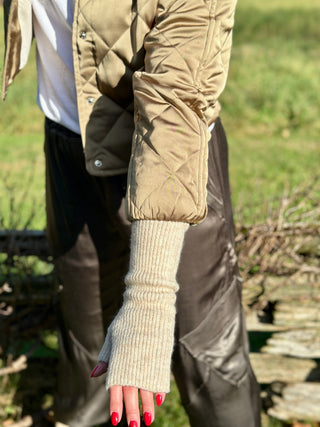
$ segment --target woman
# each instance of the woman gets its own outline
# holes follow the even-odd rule
[[[45,129],[47,232],[61,286],[60,296],[59,363],[58,391],[55,402],[57,420],[76,426],[89,426],[106,421],[108,417],[100,380],[88,382],[87,377],[102,344],[102,335],[108,330],[104,344],[98,358],[100,362],[91,374],[96,377],[107,371],[107,387],[110,391],[110,413],[112,425],[117,425],[122,416],[122,396],[124,396],[127,422],[131,427],[140,426],[138,389],[140,393],[145,423],[149,425],[154,420],[153,393],[160,405],[169,389],[171,358],[175,334],[176,341],[172,367],[191,426],[233,426],[236,418],[238,427],[259,426],[259,402],[257,385],[249,364],[247,343],[240,300],[241,291],[234,249],[232,214],[227,173],[227,146],[219,115],[220,107],[218,99],[225,85],[230,55],[235,0],[122,0],[121,5],[115,0],[5,0],[6,51],[2,97],[18,72],[26,64],[33,33],[37,42],[38,103],[46,118]],[[125,278],[126,289],[123,294],[123,279],[128,267],[128,236],[131,232],[130,266]],[[177,317],[175,325],[175,306],[178,283]],[[126,217],[122,214],[125,199]],[[208,128],[213,125],[212,137]]]

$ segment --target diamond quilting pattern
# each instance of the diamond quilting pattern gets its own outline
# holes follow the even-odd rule
[[[234,11],[235,1],[229,9],[223,1],[213,0],[203,3],[193,0],[160,1],[156,27],[147,34],[144,43],[146,51],[145,71],[135,75],[134,82],[135,99],[139,113],[136,129],[145,128],[150,129],[136,138],[136,149],[130,163],[129,183],[134,183],[129,187],[128,210],[132,219],[149,219],[185,221],[195,223],[202,220],[206,212],[207,152],[207,142],[210,136],[206,126],[217,118],[219,110],[218,98],[225,84],[226,78],[225,71],[221,64],[220,20],[230,19]],[[164,103],[170,108],[162,108]]]
[[[92,133],[93,137],[87,141],[87,159],[92,159],[100,152],[106,170],[98,173],[108,173],[113,167],[108,159],[116,159],[118,147],[131,146],[133,122],[125,129],[128,111],[128,107],[134,93],[136,120],[135,133],[133,139],[133,149],[128,177],[129,183],[127,210],[131,219],[160,219],[192,222],[196,223],[202,220],[206,212],[207,148],[208,135],[207,124],[215,120],[219,112],[218,98],[225,85],[227,67],[230,54],[231,38],[235,0],[123,0],[119,8],[119,0],[110,0],[103,2],[96,0],[79,0],[83,29],[91,34],[82,43],[91,43],[91,57],[95,65],[79,70],[82,80],[82,91],[89,93],[97,82],[101,93],[93,106],[91,117],[98,115],[101,121],[101,134]],[[227,31],[220,31],[228,22]]]

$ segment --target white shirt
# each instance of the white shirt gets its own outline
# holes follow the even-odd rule
[[[34,28],[34,32],[37,44],[37,56],[38,88],[37,101],[40,108],[47,117],[73,131],[80,134],[79,120],[78,116],[76,91],[74,77],[73,57],[72,48],[72,27],[74,8],[74,0],[32,0]]]

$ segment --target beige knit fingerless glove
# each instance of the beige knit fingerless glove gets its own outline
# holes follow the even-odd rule
[[[119,312],[109,327],[104,345],[97,360],[108,363],[108,368],[106,382],[107,389],[113,385],[128,385],[154,392],[168,392],[170,388],[170,367],[174,338],[175,308],[176,292],[178,288],[176,277],[185,232],[189,224],[178,222],[156,221],[136,221],[132,223],[130,269],[125,279],[126,287],[123,305]]]

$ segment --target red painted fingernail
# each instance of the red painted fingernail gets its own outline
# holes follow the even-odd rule
[[[144,422],[147,427],[151,425],[152,422],[152,418],[151,413],[147,412],[145,412],[144,415]]]
[[[119,414],[116,412],[112,412],[111,419],[112,425],[115,426],[119,423]]]
[[[92,377],[90,378],[94,377],[94,375],[98,368],[98,364],[93,370],[91,373],[90,377]]]
[[[138,425],[136,421],[131,421],[129,427],[138,427]]]
[[[163,402],[163,397],[160,395],[156,395],[156,402],[157,406],[161,406],[161,405]]]

